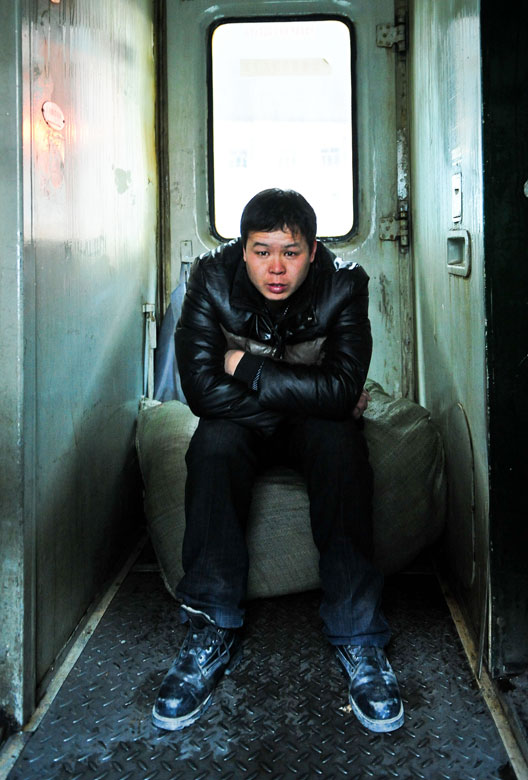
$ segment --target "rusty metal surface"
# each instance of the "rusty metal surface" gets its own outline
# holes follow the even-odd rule
[[[249,608],[242,661],[232,675],[221,682],[212,705],[198,722],[182,732],[164,733],[150,725],[150,711],[157,689],[185,632],[177,622],[175,606],[156,573],[140,572],[130,574],[68,678],[37,732],[31,737],[8,780],[104,780],[176,780],[192,778],[364,778],[487,779],[511,777],[507,757],[487,708],[474,684],[453,625],[433,577],[412,573],[387,580],[386,609],[395,633],[388,653],[399,677],[406,708],[405,727],[391,734],[371,734],[347,710],[346,681],[320,631],[317,592],[253,602]]]

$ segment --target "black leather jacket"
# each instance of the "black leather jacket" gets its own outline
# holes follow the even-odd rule
[[[250,281],[243,261],[241,241],[238,239],[198,258],[193,265],[175,338],[177,359],[183,390],[192,411],[198,416],[208,418],[228,418],[270,434],[283,418],[301,415],[343,420],[351,415],[366,379],[371,355],[372,343],[368,311],[368,275],[359,265],[337,269],[333,254],[320,242],[306,280],[287,300],[287,310],[277,322],[271,315],[264,298]],[[256,389],[224,372],[224,354],[229,348],[239,348],[258,356],[260,362]]]

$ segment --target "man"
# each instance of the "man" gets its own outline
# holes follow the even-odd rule
[[[328,249],[316,240],[316,215],[306,200],[297,192],[274,189],[258,193],[246,206],[241,217],[241,238],[199,258],[193,266],[176,334],[176,352],[183,390],[191,409],[201,419],[187,451],[186,526],[182,555],[185,574],[177,587],[188,632],[180,652],[163,681],[153,711],[153,722],[163,729],[180,729],[194,722],[204,711],[221,676],[232,669],[243,621],[248,567],[245,527],[255,475],[262,464],[290,463],[303,473],[309,495],[313,537],[319,550],[322,591],[321,615],[326,635],[349,677],[349,703],[361,723],[373,731],[392,731],[403,724],[403,709],[396,679],[383,651],[390,632],[380,608],[382,577],[372,566],[371,475],[366,446],[358,422],[367,404],[368,394],[363,390],[371,355],[371,336],[368,315],[368,276],[358,265],[339,269]]]

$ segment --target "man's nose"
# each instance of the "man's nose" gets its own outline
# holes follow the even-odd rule
[[[273,274],[281,274],[285,273],[285,267],[283,261],[281,257],[277,255],[270,258],[269,271]]]

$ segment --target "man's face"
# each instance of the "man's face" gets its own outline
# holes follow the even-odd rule
[[[278,230],[270,232],[250,232],[243,252],[249,278],[258,291],[268,300],[284,300],[291,296],[301,285],[307,276],[316,251],[316,241],[310,248],[305,238],[298,234],[293,235],[291,231]]]

